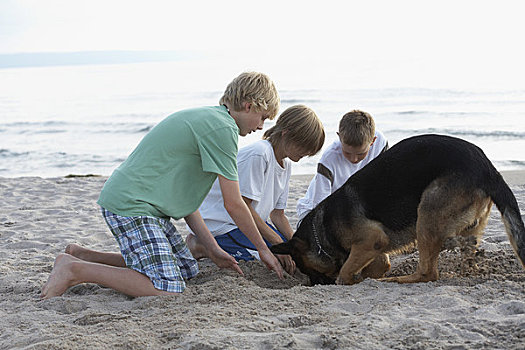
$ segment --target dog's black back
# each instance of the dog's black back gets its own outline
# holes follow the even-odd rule
[[[388,152],[379,156],[354,175],[347,181],[358,195],[365,207],[365,214],[368,218],[379,221],[393,230],[397,230],[415,222],[417,217],[417,209],[421,195],[427,186],[437,178],[454,174],[464,174],[469,176],[461,177],[462,185],[469,188],[479,188],[481,184],[486,185],[488,181],[496,181],[500,175],[478,147],[461,139],[439,135],[423,135],[406,139],[393,146]],[[398,222],[401,217],[407,222]],[[391,206],[391,201],[396,202],[395,206]],[[346,190],[343,185],[342,191]]]

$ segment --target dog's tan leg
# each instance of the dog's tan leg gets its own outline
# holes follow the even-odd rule
[[[372,261],[378,256],[379,252],[371,248],[367,245],[357,244],[352,246],[350,255],[343,265],[339,273],[336,283],[341,284],[349,285],[361,282],[363,278],[359,274],[364,267]]]
[[[405,283],[436,281],[439,277],[438,266],[438,257],[443,243],[447,238],[462,234],[469,235],[481,234],[485,225],[490,208],[490,201],[484,192],[477,190],[467,190],[456,183],[450,184],[446,178],[437,180],[424,191],[418,210],[418,217],[416,225],[417,242],[420,258],[416,272],[412,275],[388,278],[383,280]],[[482,229],[475,229],[478,225]]]
[[[475,202],[472,209],[475,213],[476,218],[473,223],[469,225],[460,232],[459,235],[464,236],[475,236],[478,243],[479,242],[479,238],[483,235],[485,227],[487,225],[493,203],[487,196],[486,198],[480,198],[480,200]]]
[[[461,246],[460,245],[461,259],[460,257],[461,274],[466,275],[478,271],[478,267],[476,263],[476,255],[477,247],[483,234],[489,218],[492,202],[489,197],[476,202],[473,208],[477,211],[476,213],[477,217],[472,224],[468,226],[459,233],[460,236],[468,237],[473,239],[465,239],[460,240]]]
[[[382,278],[379,280],[388,282],[409,283],[413,283],[434,281],[439,278],[438,263],[438,258],[443,242],[442,236],[438,233],[431,231],[425,231],[418,227],[417,241],[418,239],[419,261],[418,266],[415,273],[410,275],[394,277]]]
[[[438,258],[443,242],[443,241],[439,236],[427,235],[418,235],[419,264],[415,273],[410,275],[397,277],[396,282],[401,283],[411,283],[435,281],[439,278],[438,263]]]
[[[351,253],[343,265],[336,281],[337,284],[354,284],[361,281],[362,277],[358,275],[365,267],[376,259],[379,255],[383,254],[383,250],[387,247],[389,241],[387,236],[382,229],[374,225],[368,225],[367,227],[363,226],[361,238],[360,242],[351,246]]]

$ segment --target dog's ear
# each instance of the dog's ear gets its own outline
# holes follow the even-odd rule
[[[292,249],[292,240],[282,243],[276,245],[272,245],[270,248],[271,252],[275,254],[290,254]]]
[[[279,244],[271,246],[270,249],[274,254],[285,254],[289,255],[293,253],[295,251],[302,251],[306,250],[307,244],[302,240],[298,238],[295,237],[290,240],[284,243]]]

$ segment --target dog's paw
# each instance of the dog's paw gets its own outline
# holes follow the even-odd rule
[[[351,285],[359,283],[363,281],[363,276],[362,278],[361,274],[354,274],[350,280],[346,280],[341,277],[341,275],[338,276],[336,280],[336,284],[339,285]]]
[[[398,277],[384,277],[382,278],[378,278],[379,281],[384,282],[398,282]]]
[[[389,282],[406,283],[411,283],[430,282],[438,280],[438,276],[433,274],[431,275],[425,275],[418,273],[414,273],[414,274],[402,276],[392,277],[388,277],[379,279],[379,281]]]

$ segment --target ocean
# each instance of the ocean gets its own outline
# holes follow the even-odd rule
[[[90,174],[109,175],[129,154],[145,134],[164,117],[180,109],[217,104],[224,88],[235,75],[221,72],[212,77],[207,85],[205,74],[195,74],[198,65],[189,66],[179,62],[40,67],[0,69],[0,177],[34,176],[55,177],[71,174]],[[339,120],[344,113],[353,109],[368,111],[375,119],[377,128],[383,132],[391,145],[413,135],[435,133],[460,137],[481,147],[498,170],[525,170],[525,89],[487,89],[448,87],[401,87],[387,87],[377,84],[344,83],[303,86],[297,76],[294,81],[279,82],[279,74],[268,73],[275,82],[281,95],[281,111],[295,104],[304,104],[312,108],[323,121],[326,133],[325,147],[335,140]],[[313,174],[321,153],[294,164],[293,174]],[[263,131],[239,139],[240,147],[260,139]],[[273,125],[273,121],[266,121],[265,129]]]

